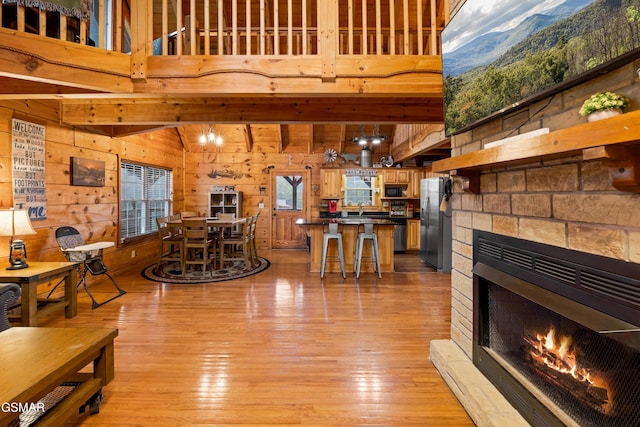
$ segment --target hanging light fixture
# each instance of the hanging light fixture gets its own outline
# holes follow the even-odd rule
[[[223,139],[221,135],[215,133],[213,126],[209,126],[207,133],[203,130],[199,137],[199,142],[202,146],[208,143],[213,143],[219,147],[223,145]]]
[[[364,146],[370,143],[374,145],[378,145],[383,142],[386,141],[387,137],[383,135],[380,135],[379,130],[379,125],[374,125],[373,130],[373,135],[366,135],[364,129],[364,125],[361,125],[361,135],[353,138],[352,140],[360,145]]]

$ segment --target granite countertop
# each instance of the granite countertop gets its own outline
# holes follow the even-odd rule
[[[397,224],[388,219],[370,218],[363,216],[361,217],[331,218],[313,218],[308,221],[302,219],[298,219],[295,224],[302,225],[320,225],[327,224],[333,222],[340,224],[347,225],[357,225],[367,223],[378,225],[388,225],[393,226]]]

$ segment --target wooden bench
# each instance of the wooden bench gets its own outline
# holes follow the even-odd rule
[[[85,406],[89,404],[91,413],[98,412],[103,389],[114,377],[114,350],[113,341],[118,334],[118,330],[110,328],[49,328],[15,327],[0,333],[0,405],[0,425],[6,425],[18,417],[27,409],[38,412],[38,426],[52,426],[61,424],[84,410]],[[73,390],[51,408],[45,408],[40,400],[64,383],[73,385]],[[87,368],[92,364],[92,369]]]

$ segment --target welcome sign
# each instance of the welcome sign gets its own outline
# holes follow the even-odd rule
[[[46,196],[45,163],[45,126],[40,125],[16,119],[12,119],[12,159],[14,204],[17,208],[26,209],[31,220],[46,220]]]

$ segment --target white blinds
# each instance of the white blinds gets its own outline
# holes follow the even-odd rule
[[[170,215],[172,200],[172,170],[130,163],[121,162],[121,202],[120,207],[121,213],[120,218],[121,224],[121,241],[134,237],[157,231],[156,217]]]

